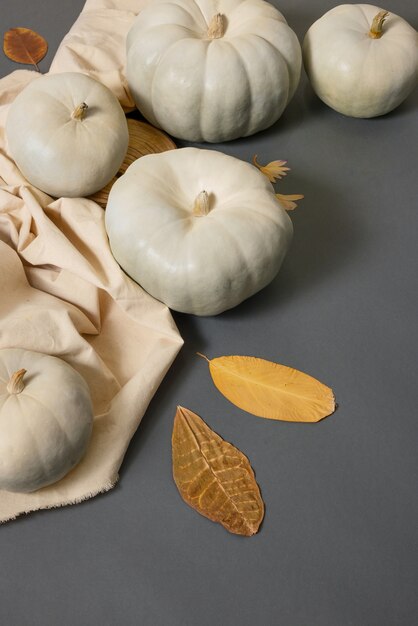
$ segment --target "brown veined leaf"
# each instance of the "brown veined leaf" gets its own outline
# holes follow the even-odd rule
[[[248,459],[241,451],[212,431],[200,417],[188,409],[178,406],[174,421],[172,444],[173,477],[179,491],[185,502],[204,516],[222,525],[231,533],[252,537],[257,532],[264,516],[264,505],[257,482]]]
[[[4,35],[3,48],[5,55],[13,61],[24,64],[33,64],[39,72],[38,64],[45,56],[48,49],[48,45],[45,39],[38,33],[30,29],[21,27],[17,27],[8,30]]]
[[[227,399],[240,408],[256,416],[278,420],[300,422],[317,422],[333,413],[335,409],[335,398],[332,390],[314,378],[295,369],[259,358],[248,356],[224,356],[209,360],[203,354],[197,353],[208,361],[210,371],[214,384]]]

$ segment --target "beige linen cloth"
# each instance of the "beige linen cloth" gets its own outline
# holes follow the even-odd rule
[[[125,60],[126,36],[135,18],[139,13],[151,0],[87,0],[81,14],[62,41],[50,68],[50,72],[80,71],[86,73],[95,78],[110,88],[117,97],[125,110],[131,110],[136,107],[130,94],[125,74]]]
[[[111,255],[104,226],[104,210],[88,199],[52,198],[27,183],[8,154],[4,129],[9,105],[26,84],[40,76],[36,71],[18,70],[0,80],[0,348],[20,347],[61,357],[81,373],[89,385],[92,396],[95,416],[92,438],[86,455],[80,464],[58,483],[30,494],[16,494],[0,491],[0,523],[13,519],[22,513],[79,502],[112,488],[118,479],[118,472],[128,445],[151,399],[181,346],[182,341],[167,308],[147,294],[123,273]],[[130,101],[124,78],[124,36],[144,0],[108,1],[90,0],[54,58],[52,71],[87,71],[107,84],[128,108]]]

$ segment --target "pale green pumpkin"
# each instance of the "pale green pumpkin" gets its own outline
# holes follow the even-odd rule
[[[93,416],[91,400],[88,386],[80,374],[66,362],[56,357],[21,349],[9,348],[0,350],[0,489],[16,492],[32,492],[57,481],[67,474],[83,457],[91,436]]]
[[[219,152],[194,148],[184,148],[140,158],[129,167],[124,175],[117,180],[110,193],[105,216],[105,221],[112,251],[120,266],[148,292],[174,310],[199,315],[215,315],[235,306],[267,285],[276,275],[291,242],[293,230],[291,220],[275,195],[273,187],[265,175],[252,165]]]
[[[127,79],[138,109],[150,122],[177,137],[192,141],[219,142],[253,134],[272,125],[280,117],[293,95],[299,82],[301,67],[301,49],[297,37],[280,12],[270,4],[260,0],[155,0],[143,9],[133,23],[127,38]]]
[[[402,18],[392,13],[388,13],[378,7],[366,4],[344,4],[331,9],[311,26],[305,37],[303,45],[303,57],[306,70],[314,91],[325,103],[335,110],[348,116],[363,118],[369,118],[385,114],[399,106],[418,84],[418,33]]]
[[[6,122],[6,132],[9,151],[21,171],[30,183],[54,197],[66,196],[70,197],[87,196],[103,188],[117,172],[126,154],[129,139],[126,118],[118,100],[108,88],[85,74],[68,72],[60,74],[51,74],[32,81],[17,97],[11,105]]]

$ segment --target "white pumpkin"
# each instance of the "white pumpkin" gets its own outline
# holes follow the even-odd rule
[[[50,74],[33,81],[20,93],[10,107],[6,123],[6,132],[10,153],[21,171],[30,183],[52,196],[59,197],[64,196],[73,197],[86,196],[96,192],[107,184],[117,172],[125,156],[128,145],[128,132],[126,118],[118,100],[108,88],[85,74],[68,72],[60,74]]]
[[[235,306],[268,284],[277,273],[291,241],[293,230],[291,220],[275,196],[273,187],[265,175],[252,165],[219,152],[194,148],[184,148],[155,155],[148,155],[134,162],[111,189],[105,217],[112,252],[123,269],[148,292],[174,310],[199,315],[214,315]]]
[[[261,0],[156,0],[143,9],[135,20],[127,38],[127,79],[137,107],[151,123],[177,137],[192,141],[219,142],[250,135],[270,126],[278,119],[293,95],[299,82],[301,67],[301,49],[297,38],[280,12],[270,4]]]
[[[89,389],[81,375],[64,361],[56,357],[21,349],[0,349],[0,489],[16,492],[32,492],[59,480],[71,470],[83,457],[91,435],[93,415]]]
[[[331,9],[311,26],[305,37],[303,47],[303,55],[306,71],[314,90],[321,100],[335,110],[348,116],[367,118],[383,115],[397,107],[412,91],[418,82],[418,33],[402,18],[392,13],[388,13],[378,7],[366,4],[344,4]]]

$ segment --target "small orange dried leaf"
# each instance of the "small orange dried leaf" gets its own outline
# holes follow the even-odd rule
[[[253,160],[253,164],[265,175],[266,175],[270,182],[274,183],[282,178],[287,175],[287,172],[290,171],[290,168],[286,166],[287,161],[279,160],[273,161],[264,166],[261,165],[257,160],[257,155],[254,155]]]
[[[184,501],[204,516],[222,525],[231,533],[247,536],[254,535],[258,530],[264,515],[264,505],[257,482],[248,459],[243,453],[231,444],[225,441],[209,427],[198,415],[187,409],[179,406],[175,415],[172,439],[173,478]]]
[[[223,356],[211,360],[204,358],[208,361],[211,376],[216,387],[227,399],[240,408],[257,416],[272,419],[299,422],[317,422],[335,411],[335,398],[332,390],[314,378],[295,369],[259,358],[247,356]]]
[[[275,193],[276,197],[280,202],[285,210],[288,211],[294,210],[297,206],[297,203],[295,202],[304,198],[304,195],[300,194],[286,195]]]
[[[39,70],[37,63],[41,61],[45,56],[48,49],[48,45],[45,39],[36,32],[30,29],[21,27],[17,27],[8,30],[4,35],[3,48],[5,55],[14,62],[25,64],[32,64]]]

